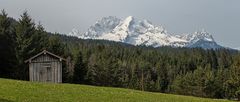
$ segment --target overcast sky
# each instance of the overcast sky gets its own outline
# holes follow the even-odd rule
[[[47,31],[64,33],[68,33],[74,28],[78,28],[81,32],[85,32],[90,25],[92,25],[99,19],[106,16],[115,16],[120,18],[124,18],[128,16],[133,16],[140,19],[146,19],[152,22],[157,25],[161,25],[165,27],[169,33],[175,34],[190,33],[194,32],[197,30],[204,28],[210,33],[214,36],[215,40],[221,45],[234,48],[240,48],[240,32],[239,34],[240,26],[240,0],[0,0],[0,9],[5,9],[10,16],[15,18],[19,18],[23,11],[27,10],[33,19],[37,22],[41,22],[44,26]]]

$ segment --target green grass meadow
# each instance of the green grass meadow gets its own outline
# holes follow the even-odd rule
[[[129,89],[113,88],[101,87],[89,86],[85,85],[63,84],[44,83],[30,82],[13,80],[5,79],[1,79],[0,77],[0,102],[230,102],[227,100],[208,99],[186,96],[175,95],[167,94],[155,93],[138,91]]]

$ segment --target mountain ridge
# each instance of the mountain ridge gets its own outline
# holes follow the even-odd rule
[[[186,47],[193,48],[198,47],[206,49],[212,49],[223,48],[223,47],[217,44],[214,39],[212,35],[210,34],[205,30],[195,32],[191,34],[181,35],[175,35],[169,34],[165,28],[163,26],[155,25],[151,22],[147,20],[140,20],[132,16],[130,16],[124,19],[120,19],[116,17],[112,16],[108,16],[110,17],[104,17],[96,22],[94,25],[90,26],[90,27],[87,32],[83,33],[81,33],[77,30],[75,29],[67,35],[71,36],[75,36],[82,39],[94,39],[107,40],[112,41],[121,42],[134,45],[142,45],[156,47],[166,46],[179,47]]]

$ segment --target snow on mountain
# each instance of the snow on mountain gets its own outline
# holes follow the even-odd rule
[[[74,28],[74,29],[71,30],[73,31],[68,34],[70,36],[74,36],[78,37],[82,35],[79,34],[81,34],[78,30]]]
[[[78,30],[74,29],[73,30],[73,31],[69,33],[70,36],[74,36],[78,37],[82,39],[98,39],[107,40],[126,43],[134,45],[143,45],[157,47],[163,46],[182,47],[199,47],[208,49],[211,48],[221,48],[221,46],[216,43],[213,38],[209,33],[204,30],[200,31],[198,31],[192,34],[180,35],[172,35],[168,33],[164,27],[155,25],[150,22],[151,21],[145,20],[140,20],[130,16],[123,20],[120,19],[115,17],[109,16],[111,17],[105,17],[99,20],[93,25],[89,28],[87,32],[81,34]]]
[[[240,47],[238,47],[233,49],[238,50],[240,51]]]
[[[198,31],[192,34],[188,34],[181,37],[181,38],[186,40],[189,41],[191,42],[189,43],[195,43],[200,40],[206,40],[204,41],[214,42],[214,40],[212,36],[213,35],[211,35],[203,29],[202,31]]]

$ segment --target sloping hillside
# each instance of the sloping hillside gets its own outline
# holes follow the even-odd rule
[[[40,83],[36,83],[21,81],[12,80],[4,79],[0,79],[0,101],[7,102],[16,102],[14,101],[21,102],[219,102],[227,102],[227,100],[220,100],[206,99],[194,97],[184,96],[165,94],[156,93],[144,92],[127,89],[114,88],[100,87],[82,85],[64,84],[60,84]]]

